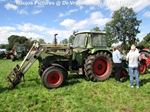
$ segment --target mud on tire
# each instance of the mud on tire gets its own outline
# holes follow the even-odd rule
[[[110,56],[111,55],[106,52],[101,52],[93,55],[88,56],[88,57],[85,62],[84,68],[85,74],[90,80],[95,82],[99,81],[103,81],[109,78],[112,72],[112,60]]]

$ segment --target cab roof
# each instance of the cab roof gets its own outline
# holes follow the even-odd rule
[[[106,32],[104,31],[81,31],[76,33],[75,34],[75,35],[85,33],[91,33],[102,34],[106,34]]]

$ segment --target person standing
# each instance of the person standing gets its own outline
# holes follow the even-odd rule
[[[119,45],[118,48],[117,46],[113,52],[113,60],[115,72],[115,80],[116,82],[120,82],[120,77],[122,69],[122,59],[121,48]]]
[[[130,62],[129,63],[128,67],[129,67],[130,82],[130,85],[133,89],[134,85],[134,74],[136,78],[136,85],[138,89],[140,86],[139,73],[138,69],[139,61],[139,56],[140,56],[139,52],[136,51],[136,47],[137,46],[133,45],[132,44],[130,52],[128,53],[126,57],[126,61]]]

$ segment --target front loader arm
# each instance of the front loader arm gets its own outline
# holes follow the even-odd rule
[[[40,56],[42,52],[44,52],[48,54],[51,54],[55,56],[62,56],[66,57],[70,56],[70,54],[62,55],[63,54],[49,53],[46,51],[51,50],[62,50],[66,49],[64,50],[70,49],[70,46],[69,45],[55,44],[44,44],[34,43],[31,48],[30,50],[22,62],[20,66],[18,65],[16,65],[16,66],[10,73],[6,78],[10,86],[10,88],[13,88],[21,82],[21,79],[28,70],[38,58],[39,59],[40,59],[39,55]]]
[[[33,64],[37,59],[42,52],[43,50],[42,45],[41,47],[38,43],[34,43],[31,48],[30,50],[22,62],[20,66],[18,65],[16,65],[16,66],[10,73],[6,78],[10,86],[10,88],[12,88],[19,84],[21,81],[21,79],[28,70]]]

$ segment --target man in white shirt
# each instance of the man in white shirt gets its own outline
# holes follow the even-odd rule
[[[139,73],[138,69],[139,61],[139,56],[140,56],[139,52],[136,51],[136,47],[137,46],[133,45],[132,44],[131,49],[127,55],[126,57],[126,61],[130,62],[129,63],[128,67],[129,67],[130,82],[130,86],[133,87],[134,87],[134,75],[136,75],[136,85],[138,89],[140,86]]]
[[[119,45],[118,47],[114,49],[113,54],[112,58],[113,56],[113,60],[115,71],[115,80],[116,82],[120,82],[120,77],[122,69],[122,56],[121,51],[120,53],[121,48]]]

